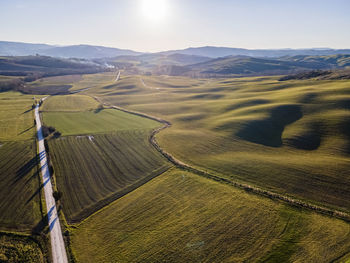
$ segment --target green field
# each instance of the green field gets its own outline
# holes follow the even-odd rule
[[[113,84],[115,80],[117,75],[116,73],[106,72],[107,73],[91,74],[82,75],[80,80],[78,81],[72,82],[72,87],[69,91],[74,91],[99,87],[108,85]]]
[[[40,184],[38,172],[36,147],[34,139],[35,134],[34,117],[32,109],[33,97],[15,92],[4,92],[0,94],[0,194],[0,229],[19,231],[30,231],[41,221],[40,200]]]
[[[51,96],[43,105],[43,119],[45,125],[54,127],[63,135],[58,139],[52,139],[48,140],[50,155],[54,169],[58,188],[63,194],[62,201],[64,212],[68,222],[78,222],[99,209],[143,184],[168,169],[171,164],[149,143],[149,137],[152,130],[162,125],[158,122],[114,109],[101,109],[96,101],[90,97],[82,95]]]
[[[72,247],[78,262],[330,262],[335,259],[344,260],[349,259],[350,243],[350,226],[345,222],[302,210],[298,210],[266,198],[262,198],[184,171],[172,169],[108,206],[87,219],[72,231]]]
[[[105,109],[101,110],[97,109],[92,111],[76,112],[44,112],[43,116],[44,124],[48,126],[52,126],[62,133],[63,136],[68,135],[88,134],[105,133],[111,132],[119,130],[152,129],[161,125],[155,121],[137,116],[113,109]]]
[[[33,102],[33,96],[27,95],[23,95],[17,92],[4,92],[0,94],[0,141],[18,140],[22,140],[29,139],[33,138],[35,134],[34,119],[32,108]]]
[[[62,202],[65,214],[69,222],[75,222],[80,220],[114,200],[138,187],[168,169],[170,165],[148,142],[149,130],[132,130],[130,131],[120,131],[116,133],[90,136],[69,136],[51,140],[49,142],[50,155],[55,169],[55,174],[58,189],[63,192]]]
[[[0,262],[46,262],[47,250],[45,242],[39,246],[38,240],[44,240],[45,221],[42,216],[45,212],[42,208],[42,189],[39,172],[36,143],[34,139],[36,129],[34,125],[34,115],[32,110],[33,96],[26,95],[16,92],[2,92],[0,95]],[[18,234],[7,233],[1,231],[10,231]]]
[[[301,80],[280,82],[277,77],[259,77],[228,79],[187,79],[183,77],[148,76],[128,76],[112,86],[91,89],[86,92],[93,96],[97,96],[106,103],[149,114],[171,121],[172,127],[161,132],[157,137],[159,144],[179,160],[222,177],[243,182],[316,203],[350,211],[350,179],[347,175],[350,165],[349,159],[350,147],[349,125],[350,115],[350,80]]]
[[[90,97],[82,95],[67,95],[63,96],[57,95],[59,96],[52,96],[47,99],[43,105],[44,106],[40,109],[43,111],[82,111],[93,110],[98,108],[99,104],[97,101]]]
[[[78,262],[278,262],[347,262],[350,258],[350,225],[346,222],[265,198],[174,168],[168,170],[172,165],[148,142],[151,131],[161,126],[158,122],[111,108],[112,104],[170,121],[172,125],[156,135],[159,146],[181,161],[219,177],[252,185],[323,206],[350,211],[350,180],[348,176],[350,147],[350,80],[295,80],[280,82],[277,77],[259,77],[228,79],[193,79],[182,77],[150,76],[123,76],[118,82],[114,82],[114,73],[85,75],[75,80],[68,78],[61,82],[59,78],[44,81],[44,85],[73,85],[75,90],[82,90],[79,94],[49,97],[42,106],[44,125],[55,127],[63,136],[48,139],[49,153],[53,165],[56,187],[63,193],[61,203],[71,234],[71,247]],[[104,108],[91,97],[96,97],[105,103]]]
[[[37,164],[36,149],[34,141],[23,141],[19,142],[11,142],[1,143],[0,150],[0,230],[3,229],[21,231],[30,231],[41,221],[40,200],[40,184]]]

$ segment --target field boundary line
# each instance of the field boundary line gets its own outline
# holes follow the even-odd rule
[[[79,225],[82,222],[105,207],[124,196],[150,181],[169,170],[173,166],[166,167],[163,165],[158,169],[152,172],[152,173],[145,177],[128,186],[120,191],[113,193],[110,195],[91,206],[86,208],[80,212],[75,215],[71,220],[66,218],[66,222],[71,226]]]
[[[109,107],[128,113],[154,120],[159,122],[163,124],[163,126],[155,129],[151,133],[149,140],[152,145],[167,159],[177,167],[182,169],[196,174],[218,182],[227,184],[246,191],[247,192],[266,197],[271,199],[278,200],[282,201],[292,206],[300,208],[304,208],[321,214],[326,215],[340,219],[345,221],[350,222],[350,214],[339,210],[333,209],[307,202],[271,191],[267,190],[254,186],[236,181],[231,180],[217,176],[189,165],[177,159],[172,155],[160,147],[156,140],[155,136],[161,131],[171,126],[171,122],[165,120],[160,118],[143,113],[126,109],[118,106],[113,105],[103,102],[96,96],[92,96],[94,99],[103,105]]]

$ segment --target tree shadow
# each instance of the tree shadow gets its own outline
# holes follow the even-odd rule
[[[40,192],[44,187],[50,180],[50,178],[48,178],[44,183],[39,186],[39,187],[31,196],[26,202],[26,204],[27,204],[32,201],[35,197],[35,196],[39,194]],[[33,175],[34,178],[37,174],[39,177],[39,172],[37,172],[36,175]]]
[[[14,182],[11,184],[13,185],[17,183],[19,181],[27,176],[32,170],[34,168],[37,166],[40,155],[41,154],[37,154],[36,156],[31,159],[27,162],[21,167],[16,171],[16,176]],[[31,178],[36,176],[36,174],[34,174]]]
[[[32,234],[38,234],[43,233],[48,234],[49,230],[48,229],[48,215],[44,215],[46,216],[43,216],[41,220],[39,221],[37,225],[35,225],[32,229]]]
[[[103,106],[101,109],[100,107],[94,110],[95,115],[96,114],[102,111],[103,110],[104,110]]]
[[[35,108],[31,108],[23,112],[21,113],[24,114],[28,113],[34,109]]]
[[[36,127],[34,125],[26,129],[19,133],[17,134],[20,135],[30,130],[34,127]]]

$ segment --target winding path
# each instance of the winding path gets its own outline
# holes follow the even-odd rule
[[[55,201],[53,195],[50,172],[48,166],[44,141],[41,122],[39,114],[39,104],[37,104],[35,108],[35,117],[37,129],[38,143],[41,172],[43,181],[43,185],[47,210],[48,212],[48,221],[50,234],[52,255],[52,261],[55,263],[64,263],[68,262],[66,251],[61,229]]]

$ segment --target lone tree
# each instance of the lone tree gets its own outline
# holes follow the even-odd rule
[[[56,202],[60,200],[62,196],[62,192],[60,191],[54,191],[53,194],[53,196]]]

